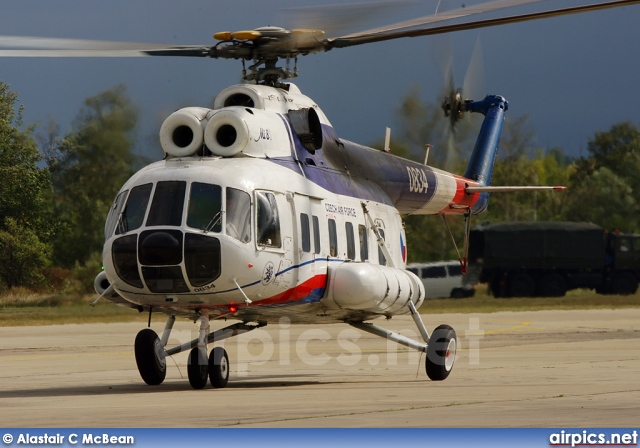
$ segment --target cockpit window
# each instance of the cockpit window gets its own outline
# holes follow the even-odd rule
[[[116,198],[112,206],[109,211],[105,225],[105,229],[104,232],[106,241],[111,235],[112,236],[115,229],[116,225],[120,219],[121,213],[129,190],[126,190],[121,192]]]
[[[256,192],[257,208],[257,241],[259,245],[270,247],[281,247],[281,239],[280,232],[279,217],[276,199],[273,193],[267,192],[261,192]]]
[[[210,231],[220,233],[222,228],[222,187],[215,185],[195,182],[191,184],[187,217],[187,225],[190,227],[203,230],[206,232]]]
[[[149,201],[150,195],[152,188],[152,184],[149,183],[132,188],[127,200],[126,206],[117,219],[116,234],[122,234],[138,228],[142,225]]]
[[[186,186],[186,181],[162,181],[157,184],[147,220],[147,226],[181,226]]]
[[[240,190],[232,188],[227,188],[226,193],[226,234],[242,242],[247,243],[251,241],[251,202],[249,194]]]

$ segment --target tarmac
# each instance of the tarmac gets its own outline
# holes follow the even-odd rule
[[[0,328],[0,419],[2,427],[452,427],[638,427],[640,400],[640,309],[612,310],[516,312],[466,315],[460,314],[422,315],[429,330],[444,322],[456,328],[460,345],[453,371],[447,380],[436,382],[428,380],[420,353],[345,325],[298,326],[283,321],[222,342],[231,361],[231,379],[225,389],[192,390],[187,379],[187,352],[179,353],[168,360],[167,378],[161,386],[148,386],[139,377],[133,353],[133,340],[145,323],[122,323]],[[168,346],[178,345],[198,336],[198,323],[177,322]],[[418,332],[410,317],[404,316],[373,322],[419,339]],[[156,316],[151,327],[161,334],[165,322]],[[212,330],[233,322],[212,322]]]

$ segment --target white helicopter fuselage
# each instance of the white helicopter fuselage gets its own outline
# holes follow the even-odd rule
[[[401,215],[413,213],[429,214],[456,213],[484,207],[480,193],[468,194],[464,189],[477,182],[339,139],[320,108],[291,84],[288,90],[260,85],[240,85],[228,88],[216,98],[214,109],[188,108],[175,112],[164,123],[159,137],[167,157],[140,170],[123,186],[111,210],[105,227],[104,276],[114,290],[108,299],[142,310],[154,309],[173,315],[197,317],[204,311],[213,318],[230,316],[245,321],[276,321],[285,315],[294,322],[356,321],[410,312],[411,306],[419,307],[425,297],[423,283],[405,268],[407,250]]]

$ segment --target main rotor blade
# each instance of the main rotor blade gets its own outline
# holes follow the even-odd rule
[[[444,25],[435,27],[395,32],[383,32],[366,35],[359,34],[352,37],[348,36],[325,40],[325,52],[335,48],[341,48],[408,37],[415,37],[433,35],[475,29],[548,18],[606,9],[617,7],[639,4],[640,0],[615,0],[606,2],[554,10],[489,19],[449,25]]]
[[[442,12],[436,12],[435,14],[374,29],[358,32],[343,37],[350,38],[394,31],[407,28],[414,28],[418,26],[441,22],[499,10],[546,0],[494,0],[469,7],[464,7],[454,10],[450,10]]]
[[[19,36],[0,36],[0,57],[142,57],[162,55],[181,56],[210,56],[210,48],[203,46],[192,46],[153,44],[126,42],[112,42],[89,40]]]

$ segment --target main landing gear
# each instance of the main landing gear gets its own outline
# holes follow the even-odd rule
[[[441,325],[436,328],[430,337],[413,303],[409,302],[412,317],[418,328],[425,343],[419,342],[392,331],[383,328],[367,322],[347,322],[352,326],[361,330],[392,341],[416,350],[426,353],[425,368],[428,377],[434,381],[441,381],[447,378],[452,371],[455,360],[457,348],[457,337],[453,328],[448,325]]]
[[[166,358],[173,355],[190,349],[187,366],[188,379],[191,386],[195,389],[203,389],[209,380],[213,388],[224,388],[229,380],[230,365],[228,356],[224,348],[215,346],[207,356],[207,343],[218,341],[250,331],[265,325],[261,323],[250,325],[243,323],[238,323],[210,333],[209,319],[207,315],[201,315],[199,337],[185,344],[167,350],[166,348],[175,319],[174,315],[168,318],[161,338],[152,330],[148,328],[141,330],[136,337],[135,344],[135,356],[138,369],[143,380],[150,385],[160,385],[166,377]]]
[[[203,314],[200,318],[200,330],[198,338],[177,347],[166,349],[170,334],[175,320],[174,316],[169,317],[161,338],[152,330],[148,328],[140,331],[135,339],[135,357],[141,377],[148,385],[160,385],[166,377],[166,358],[183,351],[190,350],[188,360],[187,372],[190,385],[195,389],[204,389],[209,381],[214,388],[224,388],[229,380],[230,365],[228,355],[222,347],[214,347],[207,356],[207,344],[245,333],[267,324],[261,322],[251,325],[244,323],[238,323],[210,333],[209,318]],[[424,341],[419,342],[402,335],[367,322],[357,321],[348,321],[350,325],[361,330],[390,340],[426,354],[425,369],[428,377],[434,381],[441,381],[447,378],[453,369],[458,343],[455,331],[449,325],[440,325],[429,335],[413,303],[409,302],[412,316]]]

